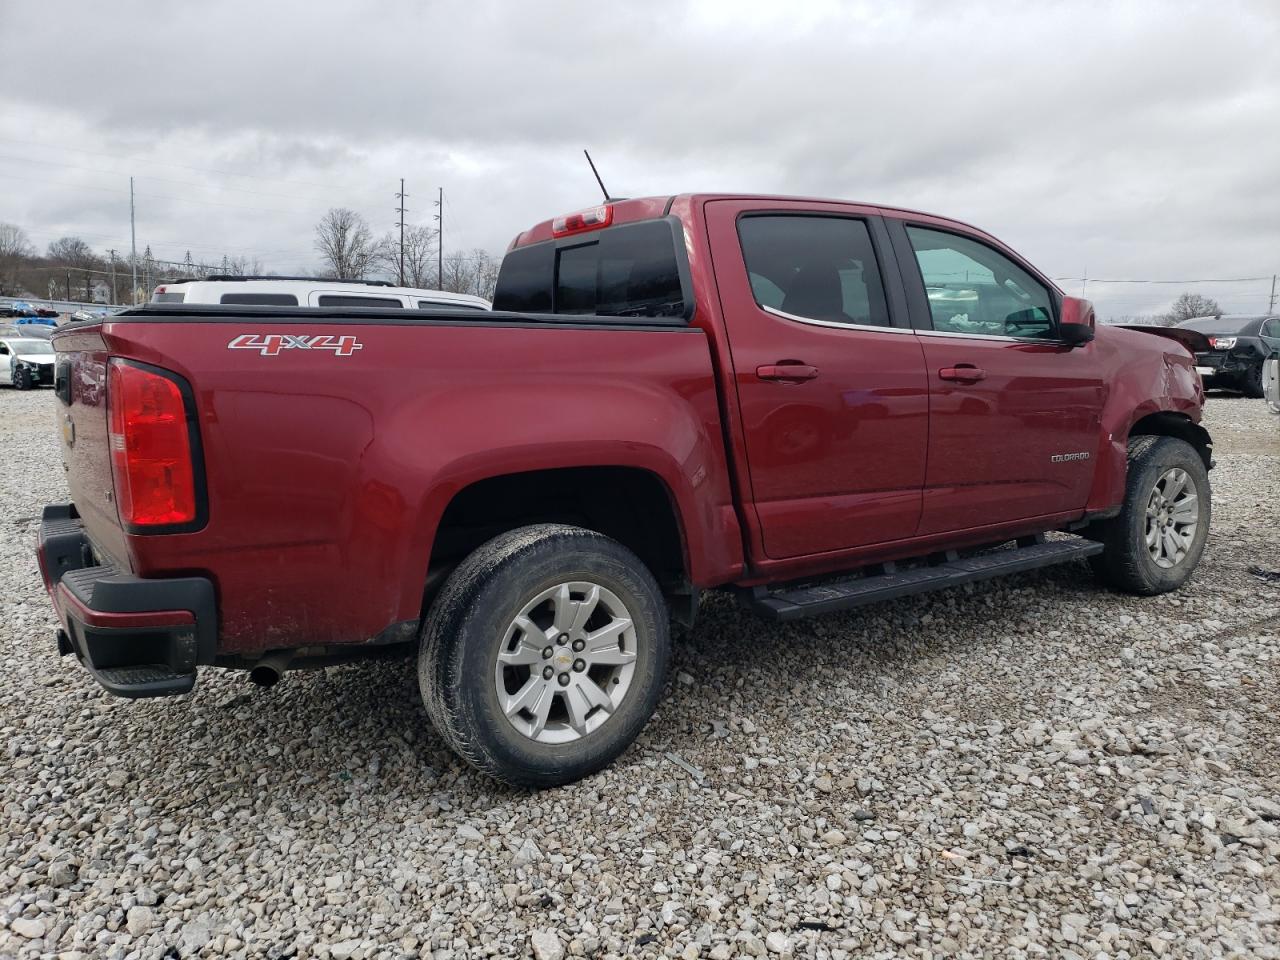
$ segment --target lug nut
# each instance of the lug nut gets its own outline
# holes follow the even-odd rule
[[[550,666],[546,666],[543,671],[543,678],[546,680],[550,680],[554,674],[554,669]]]
[[[548,646],[542,650],[542,655],[541,653],[543,659],[550,659],[554,652],[552,646]]]
[[[585,661],[579,658],[580,659],[576,659],[573,665],[573,670],[576,672],[581,672],[585,670],[586,666]]]
[[[568,641],[568,635],[563,633],[558,636],[556,640],[557,644],[562,645],[566,644]]]
[[[559,685],[563,687],[568,685],[570,681],[570,677],[568,673],[561,673],[558,678]]]
[[[575,652],[581,652],[585,647],[585,641],[581,639],[573,641],[572,647]]]

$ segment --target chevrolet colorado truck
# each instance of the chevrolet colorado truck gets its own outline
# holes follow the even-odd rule
[[[441,736],[470,764],[512,784],[566,784],[612,762],[641,731],[660,696],[674,625],[691,628],[701,591],[726,588],[763,616],[783,621],[1083,558],[1106,585],[1147,596],[1182,586],[1202,557],[1210,520],[1211,438],[1199,424],[1204,392],[1184,333],[1095,326],[1093,312],[988,233],[951,219],[901,209],[835,201],[724,194],[621,200],[544,222],[516,236],[501,266],[493,312],[157,304],[57,330],[55,408],[72,503],[45,507],[37,552],[61,626],[56,641],[112,693],[137,698],[190,692],[202,664],[244,669],[265,685],[294,668],[389,652],[412,653],[426,710]]]

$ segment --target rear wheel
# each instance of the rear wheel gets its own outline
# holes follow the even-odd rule
[[[1265,394],[1264,371],[1264,362],[1260,361],[1247,372],[1242,381],[1242,389],[1246,396],[1255,399],[1263,398]]]
[[[1207,471],[1201,456],[1190,444],[1172,437],[1140,436],[1130,440],[1125,498],[1120,515],[1099,525],[1092,535],[1106,545],[1103,553],[1089,559],[1095,573],[1106,584],[1129,593],[1151,595],[1178,589],[1191,575],[1203,554],[1211,516],[1211,497]]]
[[[455,751],[480,770],[513,785],[542,787],[570,783],[609,764],[633,741],[653,712],[660,693],[669,653],[668,615],[657,583],[636,556],[616,541],[581,528],[549,524],[524,527],[494,538],[467,557],[447,580],[426,621],[419,657],[419,681],[424,702],[435,727]]]

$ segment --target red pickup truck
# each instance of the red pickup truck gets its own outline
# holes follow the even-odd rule
[[[111,692],[132,698],[189,692],[200,664],[239,668],[268,684],[285,670],[380,653],[415,652],[424,704],[440,734],[472,765],[515,784],[570,782],[611,762],[652,715],[668,661],[671,624],[692,625],[700,591],[725,587],[765,617],[787,620],[1086,557],[1105,584],[1143,595],[1180,587],[1201,558],[1210,519],[1211,439],[1199,423],[1203,394],[1190,349],[1175,340],[1094,324],[1093,312],[987,233],[957,221],[896,208],[822,200],[716,195],[622,200],[542,223],[516,237],[503,261],[492,313],[158,304],[64,327],[55,334],[57,413],[72,503],[46,507],[38,540],[41,569],[61,622],[57,643]]]

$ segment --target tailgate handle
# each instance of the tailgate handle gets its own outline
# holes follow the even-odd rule
[[[971,364],[963,363],[950,367],[941,368],[938,372],[940,379],[951,381],[966,382],[975,382],[985,379],[986,371]]]
[[[56,363],[54,380],[55,394],[64,405],[71,405],[71,364],[69,360],[63,359]]]
[[[758,366],[756,372],[758,379],[768,381],[793,382],[800,382],[816,378],[819,372],[816,367],[797,361],[781,361],[776,364]]]

